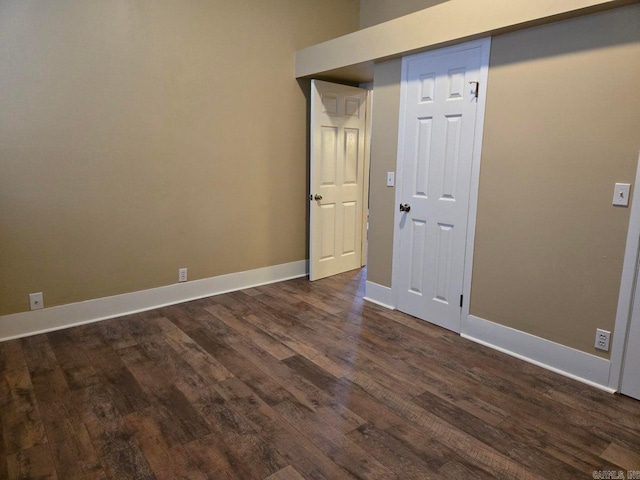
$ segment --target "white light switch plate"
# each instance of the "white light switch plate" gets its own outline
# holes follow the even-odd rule
[[[615,186],[613,198],[613,205],[622,206],[628,206],[629,202],[630,188],[631,184],[620,183],[616,183]]]
[[[387,187],[393,187],[395,184],[395,172],[388,172],[387,175]]]

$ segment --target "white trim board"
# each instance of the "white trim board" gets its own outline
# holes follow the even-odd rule
[[[608,386],[611,362],[606,359],[584,352],[508,327],[470,315],[463,322],[461,335],[462,337],[568,377],[595,387],[613,394],[617,390]]]
[[[640,183],[640,155],[636,169],[635,188],[632,199],[630,216],[626,243],[616,317],[611,348],[611,372],[608,386],[614,389],[619,389],[621,384],[625,350],[627,346],[632,305],[634,300],[635,285],[638,266],[638,257],[640,249],[640,195],[638,195],[637,187]]]
[[[243,289],[305,276],[308,271],[308,260],[294,262],[181,283],[145,290],[32,311],[0,316],[0,341],[4,341],[66,328],[130,314]]]
[[[478,86],[479,101],[477,106],[476,121],[469,199],[465,257],[463,279],[463,300],[464,298],[461,314],[461,321],[469,316],[470,310],[471,289],[475,246],[475,240],[478,200],[479,194],[480,173],[486,103],[491,43],[491,38],[487,38],[483,46],[480,73],[479,77],[481,82]]]
[[[377,284],[372,282],[366,281],[365,288],[365,295],[363,299],[370,302],[395,311],[395,307],[393,301],[393,292],[391,288]]]

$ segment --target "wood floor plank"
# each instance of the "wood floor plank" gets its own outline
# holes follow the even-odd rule
[[[0,343],[0,373],[12,370],[23,368],[26,363],[20,340],[11,340]]]
[[[349,473],[341,469],[308,439],[302,435],[285,420],[253,390],[237,378],[232,378],[220,384],[220,392],[233,406],[255,425],[256,429],[263,432],[265,439],[273,444],[284,460],[285,459],[307,478],[346,479],[354,479]]]
[[[56,357],[58,365],[61,367],[66,377],[70,389],[73,390],[104,382],[104,380],[93,367],[82,349],[77,348],[73,334],[71,330],[67,329],[53,332],[46,334],[52,349]]]
[[[303,278],[234,292],[0,344],[0,478],[136,479],[346,480],[373,478],[489,479],[592,478],[594,471],[640,470],[640,402],[618,395],[611,395],[466,340],[447,330],[364,301],[365,269],[311,282]]]
[[[124,414],[144,409],[149,406],[149,400],[131,373],[122,362],[121,358],[109,344],[102,334],[99,328],[93,326],[75,336],[76,344],[81,346],[86,358],[95,372],[99,375],[117,391],[115,398],[119,411]]]
[[[297,338],[292,337],[287,330],[269,322],[269,320],[259,315],[249,315],[245,317],[247,321],[259,327],[265,328],[274,333],[282,343],[298,354],[302,355],[337,377],[342,377],[349,373],[349,368],[343,365],[341,365],[330,359],[321,351],[312,345]]]
[[[7,480],[29,480],[33,479],[44,480],[53,480],[62,479],[65,477],[58,477],[54,467],[46,444],[41,444],[7,456]]]
[[[535,479],[541,480],[545,477],[529,471],[520,464],[455,427],[447,423],[394,393],[386,389],[366,375],[359,373],[349,375],[349,380],[358,385],[396,413],[421,427],[428,434],[454,450],[459,454],[467,458],[469,462],[479,463],[490,471],[495,471],[506,478]]]
[[[299,474],[295,469],[295,468],[290,465],[288,466],[264,479],[265,480],[305,480],[304,477]]]
[[[42,334],[24,338],[20,340],[26,363],[30,373],[41,371],[47,371],[55,368],[59,368],[58,361],[46,335]]]
[[[149,480],[156,479],[131,431],[126,424],[121,414],[116,407],[111,394],[104,385],[96,384],[72,392],[72,401],[80,417],[86,426],[92,442],[96,449],[107,474],[111,478],[134,478],[142,480]]]
[[[606,418],[609,422],[621,428],[626,428],[636,431],[640,431],[640,416],[632,410],[628,411],[626,406],[635,403],[635,401],[627,397],[620,395],[611,396],[609,393],[589,388],[576,388],[576,385],[566,383],[548,390],[545,394],[548,398],[557,403],[589,414],[594,411],[597,411],[599,416]]]
[[[615,443],[613,443],[605,449],[601,455],[602,458],[618,466],[627,470],[640,471],[640,452],[636,451],[632,451]]]
[[[189,457],[187,450],[181,445],[171,446],[166,438],[162,423],[157,417],[157,413],[152,407],[144,410],[130,413],[125,417],[125,421],[135,437],[145,458],[156,477],[160,480],[173,480],[177,479],[192,480],[203,480],[207,478]]]
[[[449,424],[462,424],[460,430],[474,437],[479,441],[491,446],[491,448],[516,461],[528,469],[539,473],[547,478],[555,476],[576,477],[581,475],[581,471],[528,444],[522,442],[516,435],[512,435],[507,429],[496,427],[451,404],[437,396],[426,392],[411,400],[424,410],[435,415]]]
[[[336,403],[348,403],[349,409],[360,416],[377,429],[385,431],[415,453],[435,471],[451,459],[461,459],[453,450],[432,439],[403,418],[380,403],[361,388],[345,379],[336,379],[318,370],[316,366],[301,357],[293,357],[286,362],[325,391],[331,392],[332,397]]]
[[[278,360],[283,360],[296,354],[294,351],[262,330],[253,326],[252,324],[241,320],[222,306],[217,305],[205,308],[208,312],[215,316],[239,334],[243,335]]]
[[[176,355],[170,352],[171,348],[159,339],[148,342],[139,342],[137,346],[126,350],[126,354],[122,355],[122,360],[145,393],[150,399],[153,406],[157,411],[170,444],[183,444],[212,433],[209,426],[178,387],[178,382],[183,376],[192,373],[185,361],[182,365]],[[164,355],[159,351],[166,348]]]
[[[11,454],[37,446],[46,442],[45,430],[37,404],[30,375],[25,364],[20,368],[16,368],[3,372],[0,377],[0,420],[3,438],[2,444],[5,456]]]
[[[393,471],[401,479],[409,478],[418,480],[439,478],[436,471],[426,462],[401,443],[383,431],[377,430],[374,426],[366,424],[347,434],[348,438],[352,440],[363,449],[377,458],[384,458],[386,467]]]
[[[340,432],[326,424],[312,412],[301,408],[298,404],[288,401],[284,401],[274,407],[277,412],[296,429],[341,468],[358,478],[367,479],[397,479],[396,474],[390,470],[364,450]]]
[[[194,370],[198,371],[201,375],[209,377],[218,382],[222,381],[233,376],[216,358],[208,353],[187,334],[166,318],[163,317],[158,320],[162,333],[164,339],[170,347],[188,363]]]
[[[34,392],[43,421],[50,454],[56,470],[63,478],[72,480],[79,479],[89,479],[102,480],[106,478],[99,456],[94,447],[86,427],[80,417],[71,400],[71,391],[68,386],[66,376],[58,365],[45,335],[28,338],[23,342],[37,349],[37,355],[29,355],[28,360]],[[37,359],[45,359],[40,364]]]
[[[98,454],[94,447],[87,429],[70,402],[55,402],[41,406],[43,415],[49,450],[56,470],[66,480],[81,480],[88,479],[103,480],[107,478]]]
[[[524,416],[518,417],[510,417],[501,424],[500,428],[510,432],[522,441],[583,472],[591,472],[595,470],[610,470],[613,465],[599,457],[600,456],[592,451],[601,449],[601,441],[596,439],[597,445],[589,443],[581,443],[580,439],[576,437],[575,432],[561,432],[548,425],[540,425],[545,422],[538,422],[534,417]]]
[[[326,423],[346,433],[364,423],[362,419],[341,405],[332,403],[329,396],[302,377],[297,375],[283,363],[278,362],[265,351],[252,345],[250,340],[230,333],[224,340],[240,355],[250,361],[257,376],[262,372],[262,378],[272,380],[280,384],[284,390],[290,394],[290,398],[296,401],[310,410],[319,414]],[[250,365],[245,364],[245,368],[251,368]],[[285,397],[280,399],[277,403],[286,399]]]

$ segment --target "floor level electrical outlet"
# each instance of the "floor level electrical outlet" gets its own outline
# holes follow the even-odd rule
[[[31,311],[32,310],[44,309],[43,294],[42,292],[37,292],[39,293],[33,293],[29,294],[30,308]]]
[[[186,282],[187,280],[187,268],[181,268],[179,269],[178,282]]]
[[[595,348],[599,350],[609,351],[610,341],[611,332],[597,328],[596,333]]]

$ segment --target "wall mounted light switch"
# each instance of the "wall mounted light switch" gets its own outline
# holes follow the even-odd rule
[[[617,183],[615,185],[613,200],[613,205],[622,206],[628,206],[629,202],[630,188],[631,184]]]
[[[395,184],[395,172],[388,172],[387,175],[387,187],[393,187]]]

